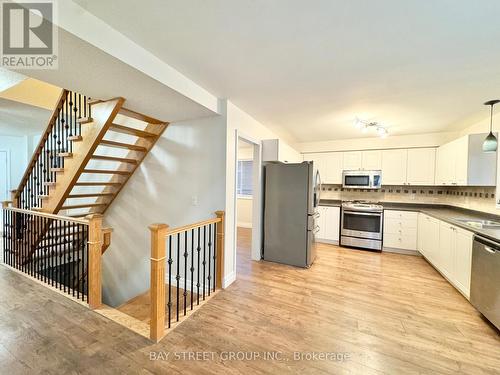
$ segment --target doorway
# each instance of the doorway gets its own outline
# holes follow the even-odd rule
[[[245,136],[237,132],[236,141],[236,149],[235,198],[235,218],[234,222],[235,244],[235,257],[234,257],[236,273],[245,273],[249,270],[251,261],[261,259],[261,193],[262,189],[261,184],[261,147],[260,142]]]

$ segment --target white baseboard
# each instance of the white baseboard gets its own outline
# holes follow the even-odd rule
[[[250,222],[238,222],[236,227],[247,228],[251,229],[252,227],[252,223]]]
[[[232,272],[224,278],[223,283],[223,287],[224,289],[231,285],[236,279],[236,274],[234,271]]]
[[[339,245],[339,241],[337,240],[332,240],[320,239],[316,239],[316,242],[321,243],[323,243],[335,245]]]
[[[383,247],[382,251],[385,252],[396,253],[405,255],[422,256],[419,251],[414,250],[410,250],[393,248]]]

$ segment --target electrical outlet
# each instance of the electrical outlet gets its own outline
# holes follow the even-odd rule
[[[198,197],[199,196],[195,195],[191,197],[191,202],[192,206],[198,206],[199,202]]]

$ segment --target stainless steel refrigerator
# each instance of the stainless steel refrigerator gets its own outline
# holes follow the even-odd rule
[[[315,234],[320,229],[315,222],[318,216],[317,209],[320,197],[321,185],[319,173],[314,171],[312,162],[307,162],[292,164],[274,162],[264,164],[264,235],[263,260],[301,267],[310,267],[316,258]]]

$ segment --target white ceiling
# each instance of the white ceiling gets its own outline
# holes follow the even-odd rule
[[[351,126],[355,116],[386,124],[391,134],[411,134],[455,130],[468,125],[467,119],[486,117],[489,111],[481,105],[485,100],[500,97],[500,21],[500,0],[442,0],[436,1],[402,0],[271,0],[177,0],[122,1],[74,0],[107,23],[219,97],[225,97],[277,132],[298,141],[339,139],[367,136]]]
[[[28,135],[41,134],[45,129],[51,114],[50,110],[45,109],[30,105],[18,102],[0,98],[0,136],[5,135],[23,136]]]

